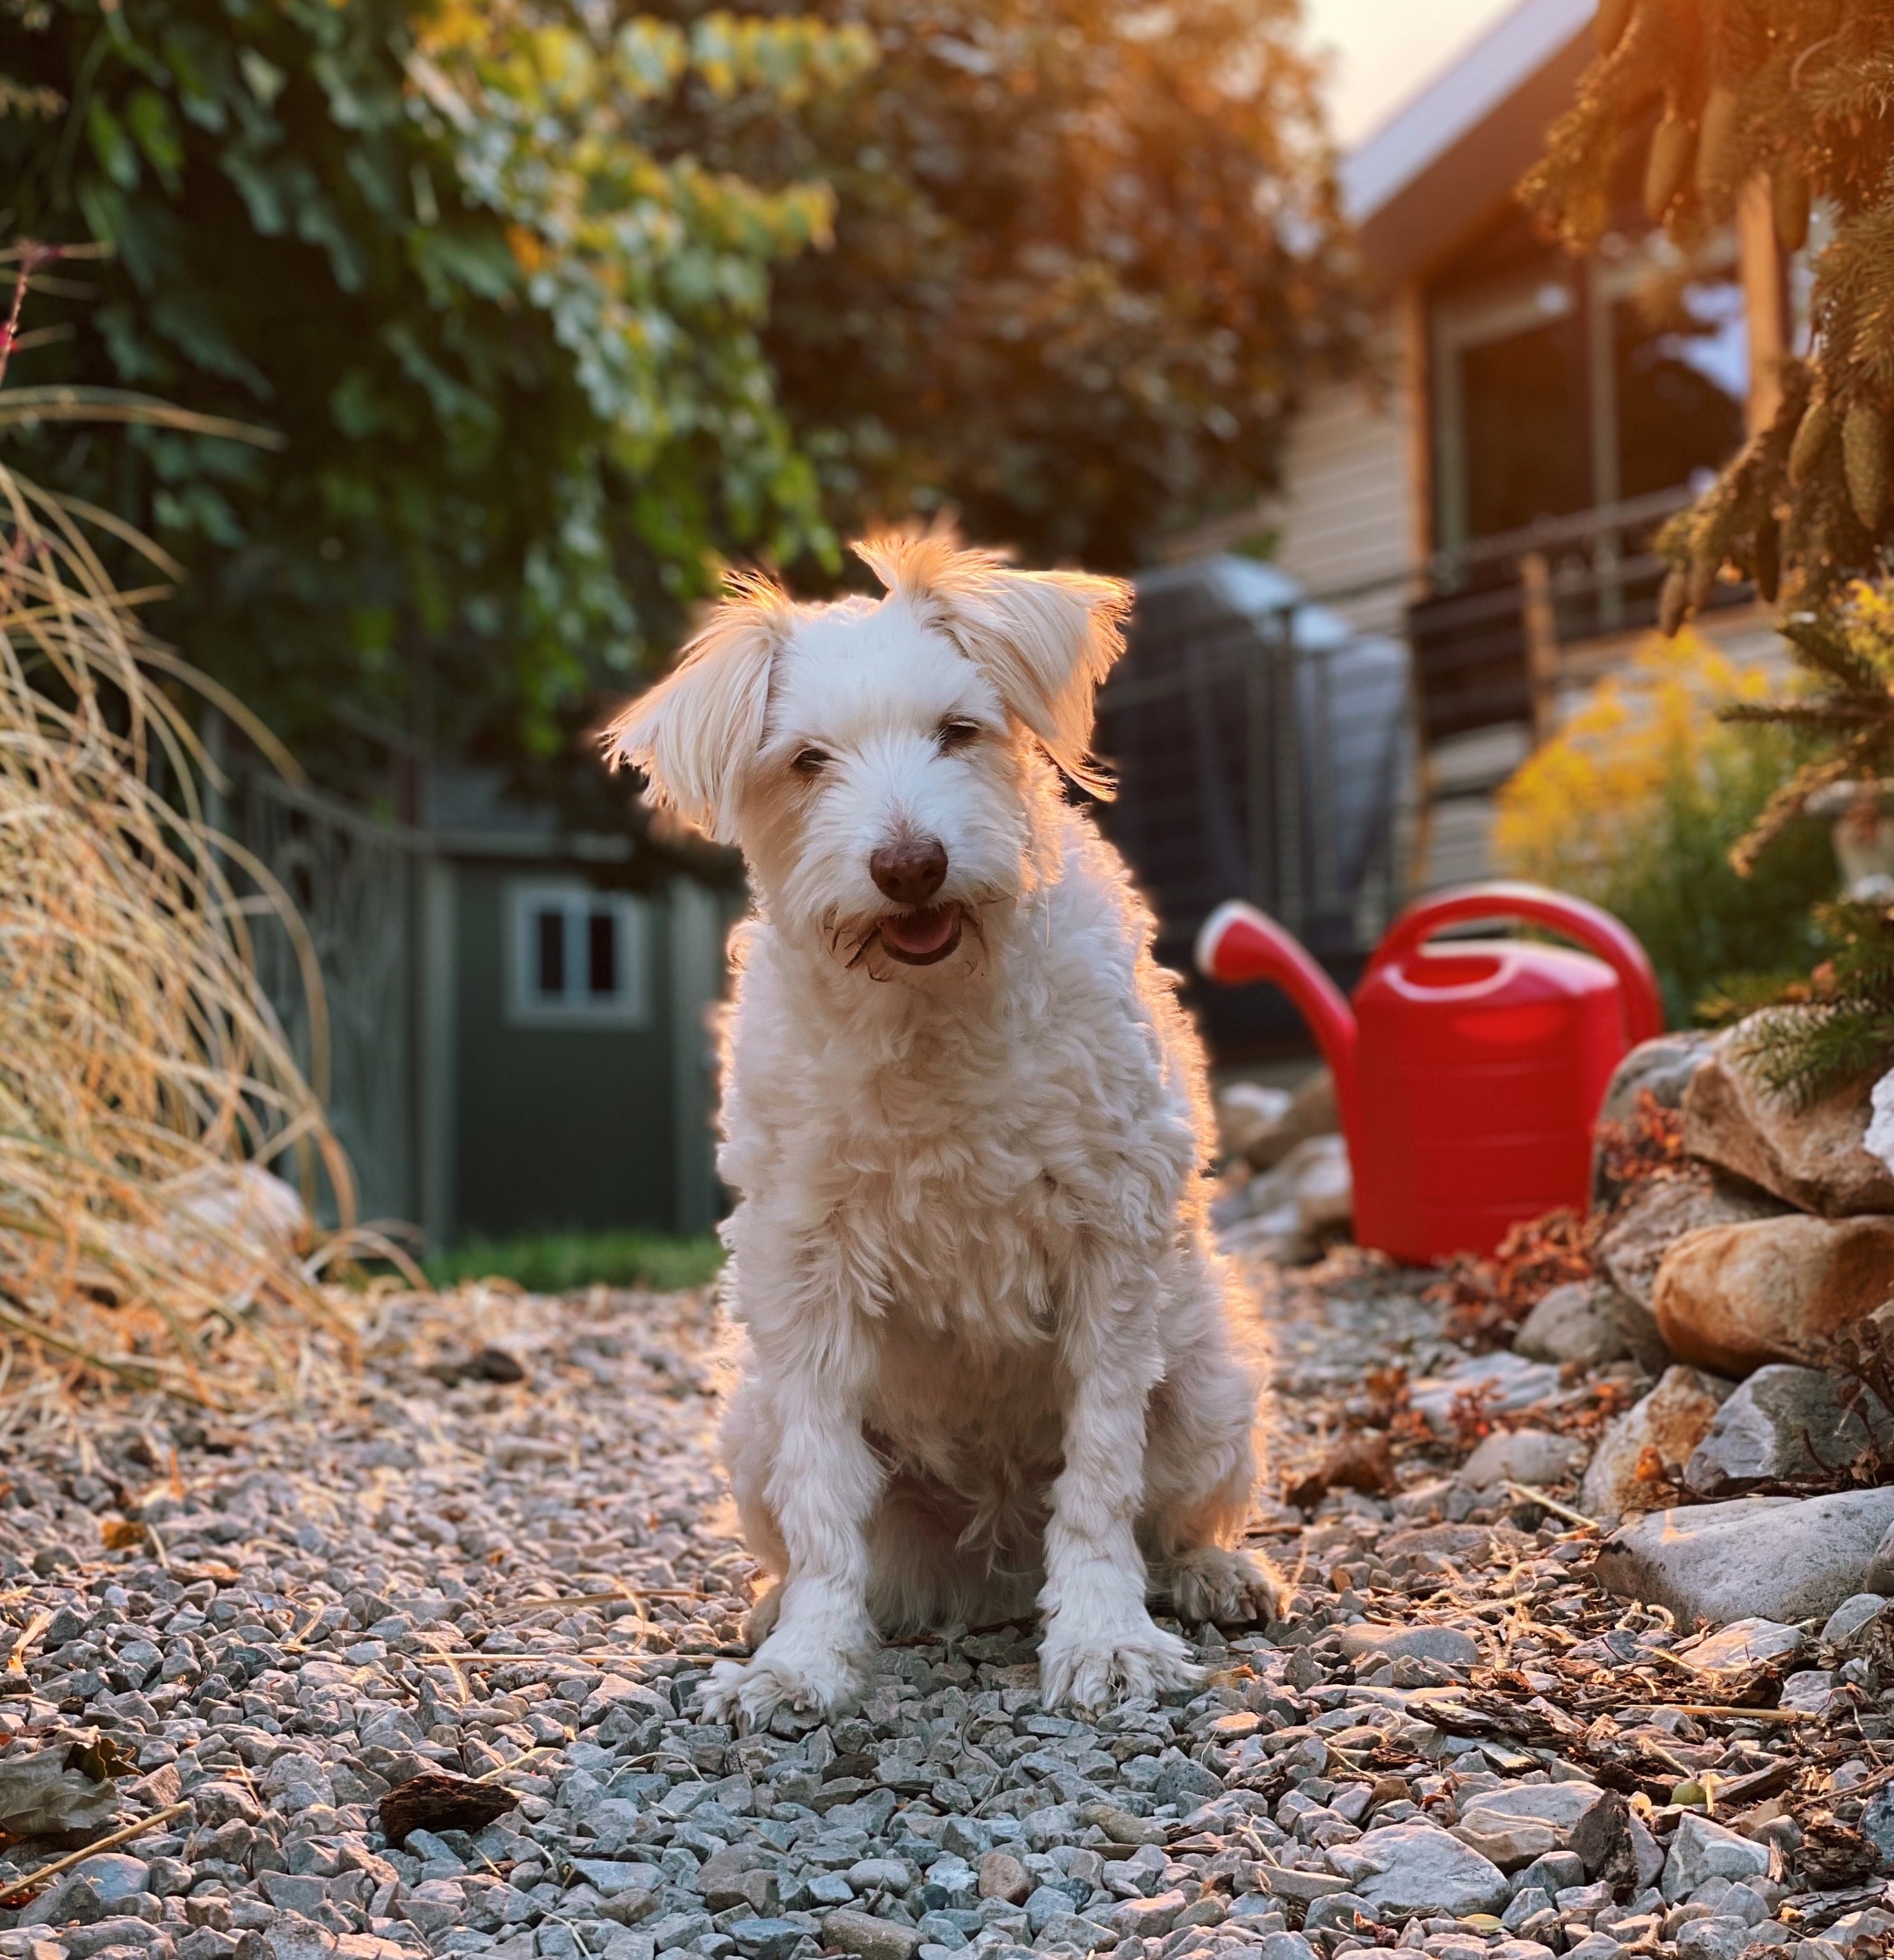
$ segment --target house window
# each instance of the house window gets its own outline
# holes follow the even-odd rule
[[[635,896],[597,892],[579,885],[535,883],[513,886],[509,893],[508,926],[511,940],[509,1019],[519,1025],[639,1026],[649,1020],[647,907]]]
[[[1447,549],[1525,528],[1538,520],[1698,484],[1732,456],[1743,440],[1750,364],[1733,240],[1716,237],[1686,266],[1662,237],[1635,240],[1611,236],[1586,263],[1555,259],[1436,297],[1432,310],[1438,543]]]

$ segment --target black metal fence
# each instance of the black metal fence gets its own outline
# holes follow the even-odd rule
[[[1217,903],[1242,896],[1273,915],[1345,982],[1418,881],[1428,790],[1424,759],[1455,737],[1517,726],[1536,741],[1552,731],[1558,692],[1580,675],[1575,648],[1603,656],[1655,625],[1665,562],[1652,548],[1662,521],[1689,500],[1680,488],[1479,541],[1391,578],[1312,595],[1266,564],[1224,555],[1170,566],[1141,578],[1127,654],[1100,697],[1097,749],[1115,767],[1119,792],[1100,816],[1159,913],[1160,958],[1188,974],[1195,931]],[[1281,1033],[1281,1017],[1259,998],[1198,990],[1194,998],[1215,1042],[1232,1050]],[[1723,585],[1712,604],[1739,604],[1753,597],[1746,587]]]

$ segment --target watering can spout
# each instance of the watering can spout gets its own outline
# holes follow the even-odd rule
[[[1357,1132],[1358,1033],[1355,1017],[1348,1001],[1329,975],[1294,937],[1254,906],[1234,899],[1219,905],[1205,921],[1196,939],[1194,960],[1204,976],[1227,985],[1269,980],[1287,994],[1310,1026],[1335,1080],[1338,1109],[1345,1132],[1352,1144]]]

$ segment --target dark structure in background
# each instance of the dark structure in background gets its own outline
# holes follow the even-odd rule
[[[637,1227],[690,1233],[708,1230],[720,1208],[712,1159],[713,1076],[709,1016],[724,986],[724,934],[743,899],[740,882],[718,853],[698,859],[653,841],[626,791],[624,825],[613,832],[580,832],[505,794],[497,775],[438,766],[422,772],[415,822],[390,821],[236,758],[221,822],[281,880],[300,909],[324,978],[326,1042],[310,1027],[296,950],[280,931],[266,928],[257,948],[265,983],[307,1061],[323,1052],[332,1120],[354,1163],[363,1217],[416,1223],[435,1246],[466,1236]]]
[[[1100,816],[1160,915],[1160,957],[1179,972],[1192,974],[1191,945],[1204,918],[1224,899],[1244,896],[1284,924],[1324,960],[1345,972],[1379,934],[1400,890],[1397,816],[1411,777],[1408,651],[1397,637],[1357,632],[1336,613],[1308,603],[1294,582],[1265,563],[1219,555],[1141,577],[1126,653],[1100,696],[1096,746],[1116,771],[1119,794]],[[1199,988],[1192,978],[1193,1004],[1223,1058],[1277,1042],[1297,1025],[1270,994]]]

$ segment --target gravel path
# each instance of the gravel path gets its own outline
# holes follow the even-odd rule
[[[179,1813],[0,1914],[0,1956],[213,1960],[463,1953],[565,1960],[805,1960],[820,1950],[881,1960],[1114,1952],[1117,1960],[1295,1960],[1396,1943],[1455,1960],[1655,1954],[1722,1960],[1765,1944],[1814,1960],[1887,1946],[1880,1882],[1849,1863],[1894,1765],[1872,1666],[1805,1720],[1688,1711],[1756,1692],[1754,1668],[1719,1676],[1671,1653],[1684,1636],[1587,1583],[1591,1535],[1531,1505],[1438,1522],[1476,1411],[1424,1384],[1455,1353],[1400,1278],[1357,1262],[1259,1288],[1277,1327],[1288,1478],[1365,1452],[1367,1491],[1305,1489],[1311,1515],[1265,1503],[1256,1534],[1296,1585],[1292,1621],[1258,1631],[1195,1628],[1205,1687],[1085,1722],[1041,1708],[1029,1628],[888,1648],[859,1715],[743,1738],[688,1714],[709,1659],[738,1643],[750,1569],[711,1460],[716,1328],[705,1297],[606,1293],[546,1301],[489,1289],[385,1306],[352,1416],[325,1424],[196,1424],[172,1411],[9,1440],[0,1506],[0,1601],[13,1659],[0,1682],[0,1819],[37,1763],[102,1822]],[[390,1788],[446,1769],[517,1799],[477,1833],[417,1831],[390,1846],[377,1807]],[[1613,1397],[1600,1382],[1552,1383],[1533,1416],[1581,1433]],[[1759,1804],[1787,1795],[1836,1839],[1828,1876],[1794,1820],[1772,1841]],[[59,1852],[43,1835],[6,1845],[0,1889]],[[1750,1805],[1742,1835],[1705,1817],[1705,1784],[1726,1817]]]

